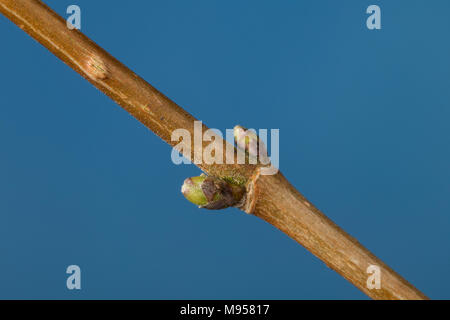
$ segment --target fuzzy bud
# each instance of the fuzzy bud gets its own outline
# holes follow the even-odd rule
[[[270,162],[267,155],[267,150],[265,145],[263,141],[257,135],[254,130],[250,130],[243,127],[237,124],[234,128],[234,137],[237,147],[243,150],[247,153],[249,157],[256,159],[265,164]]]

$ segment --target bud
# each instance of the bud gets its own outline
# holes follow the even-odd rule
[[[217,177],[202,175],[201,176],[188,178],[184,181],[181,191],[187,200],[202,208],[213,210],[223,209],[238,204],[246,191],[243,187],[235,185]]]
[[[237,147],[247,152],[249,156],[256,159],[260,162],[267,163],[269,162],[267,155],[267,150],[264,143],[253,130],[249,130],[237,124],[234,128],[234,136]]]

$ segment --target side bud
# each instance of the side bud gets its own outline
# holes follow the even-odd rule
[[[266,163],[270,162],[267,155],[267,151],[266,147],[264,143],[253,130],[247,129],[237,124],[234,128],[234,136],[235,142],[237,147],[243,150],[247,153],[249,157],[258,160],[258,162]]]
[[[202,176],[187,178],[182,185],[181,191],[187,200],[202,208],[213,210],[218,210],[233,206],[239,203],[245,192],[245,188],[235,185],[217,177],[201,175]]]

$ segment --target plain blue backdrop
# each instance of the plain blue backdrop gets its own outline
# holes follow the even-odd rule
[[[280,169],[298,189],[323,212],[431,298],[449,299],[450,241],[450,135],[450,80],[449,1],[360,1],[230,1],[192,0],[164,1],[48,0],[44,1],[62,16],[71,3],[82,7],[82,31],[158,89],[209,126],[223,130],[239,124],[255,128],[280,128]],[[294,241],[264,221],[232,208],[213,214],[188,203],[179,192],[184,178],[201,173],[194,165],[175,166],[170,159],[170,147],[4,17],[0,16],[1,57],[0,62],[0,298],[51,298],[72,299],[89,298],[184,299],[366,299],[365,295]],[[372,4],[381,6],[382,30],[367,30],[365,9]],[[73,263],[82,269],[82,290],[66,289],[66,268]]]

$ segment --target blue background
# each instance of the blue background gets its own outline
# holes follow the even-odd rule
[[[174,101],[210,126],[224,131],[238,123],[252,128],[280,128],[280,169],[301,192],[343,228],[431,298],[449,299],[450,241],[449,101],[450,45],[448,39],[450,2],[445,0],[423,1],[210,1],[77,1],[45,0],[56,11],[63,16],[69,4],[78,4],[82,11],[82,31]],[[170,159],[171,148],[4,17],[0,16],[1,57],[0,62],[0,298],[89,298],[208,299],[212,298],[295,299],[367,299],[362,293],[293,240],[260,219],[231,208],[217,214],[198,209],[183,198],[179,188],[186,177],[200,174],[194,165],[175,166]],[[365,9],[372,3],[382,7],[382,30],[367,30]],[[66,266],[78,264],[82,271],[82,290],[66,289]]]

